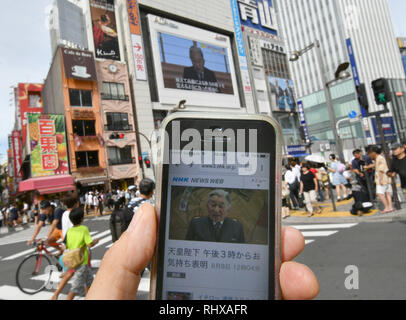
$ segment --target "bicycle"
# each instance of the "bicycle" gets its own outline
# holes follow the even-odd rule
[[[33,243],[36,248],[35,252],[25,258],[19,265],[16,272],[16,283],[18,288],[24,293],[31,295],[33,295],[47,288],[51,281],[54,271],[61,272],[63,269],[59,262],[59,257],[51,253],[46,247],[44,240],[40,240]]]

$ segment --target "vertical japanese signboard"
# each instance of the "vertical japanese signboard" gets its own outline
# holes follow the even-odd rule
[[[68,174],[69,168],[68,169],[67,148],[65,130],[65,120],[63,115],[50,115],[28,114],[29,132],[29,139],[31,154],[31,169],[32,177],[37,177],[55,175],[61,175]]]
[[[13,131],[12,134],[12,143],[13,151],[14,159],[13,157],[14,163],[14,177],[15,177],[17,181],[21,179],[22,175],[20,171],[21,170],[22,160],[21,138],[21,136],[20,131]]]
[[[136,79],[146,81],[147,79],[144,54],[143,45],[141,34],[140,19],[137,0],[127,0],[127,6],[129,21],[130,30],[132,42],[134,62],[135,64],[135,69]]]
[[[240,17],[237,2],[236,0],[231,0],[231,6],[233,14],[234,25],[235,31],[235,38],[239,55],[239,59],[240,63],[242,80],[245,92],[251,93],[251,85],[248,68],[246,55],[244,45],[241,22],[240,21]]]

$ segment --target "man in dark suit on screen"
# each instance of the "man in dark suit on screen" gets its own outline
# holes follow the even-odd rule
[[[192,63],[192,67],[184,67],[183,79],[189,79],[208,82],[210,87],[217,92],[219,92],[218,83],[214,72],[204,67],[205,63],[204,57],[201,48],[196,46],[192,46],[189,53],[190,59]]]
[[[229,193],[223,190],[214,190],[209,195],[207,203],[208,216],[195,218],[191,222],[186,236],[186,240],[191,241],[205,241],[214,242],[237,243],[245,243],[243,227],[241,223],[234,219],[228,218],[231,207],[231,203]]]

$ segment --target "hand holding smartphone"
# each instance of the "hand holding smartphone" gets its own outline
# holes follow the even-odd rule
[[[219,300],[280,299],[279,281],[281,220],[280,216],[281,182],[281,131],[279,125],[271,118],[259,115],[244,115],[185,113],[181,112],[168,117],[162,125],[159,152],[156,204],[159,224],[158,244],[151,271],[151,299],[168,300]]]

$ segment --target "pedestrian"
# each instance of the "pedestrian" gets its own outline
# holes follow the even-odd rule
[[[93,196],[93,201],[94,213],[95,217],[99,216],[99,207],[100,209],[99,205],[100,201],[99,200],[99,196],[98,191],[96,191]]]
[[[344,200],[348,200],[352,198],[352,187],[354,183],[356,183],[355,179],[355,175],[352,170],[352,167],[350,163],[346,163],[346,169],[343,174],[347,181],[347,183],[345,186],[347,190],[347,196]]]
[[[290,165],[286,165],[285,167],[286,171],[284,176],[284,180],[285,180],[290,194],[290,198],[292,205],[292,209],[295,210],[299,210],[299,199],[300,181],[293,171]]]
[[[71,251],[75,249],[83,249],[83,262],[75,269],[71,287],[66,300],[73,300],[75,296],[81,293],[85,289],[86,295],[93,281],[93,276],[90,267],[89,251],[87,250],[100,242],[96,239],[92,240],[88,228],[82,224],[84,219],[84,212],[82,208],[77,208],[70,211],[69,217],[73,225],[67,232],[66,237],[66,248]]]
[[[375,173],[376,193],[379,198],[384,206],[384,210],[380,213],[384,214],[389,213],[394,211],[392,204],[392,199],[393,191],[391,183],[392,183],[391,178],[387,174],[389,170],[386,160],[382,154],[382,150],[377,146],[371,146],[368,151],[368,156],[374,161],[375,167]]]
[[[65,245],[66,243],[66,236],[67,232],[73,225],[69,217],[70,212],[75,209],[79,207],[80,203],[74,194],[69,194],[62,200],[66,207],[66,211],[62,214],[62,232]],[[61,275],[61,280],[58,285],[58,287],[51,298],[51,300],[58,300],[59,295],[62,291],[66,285],[74,275],[74,269],[68,270],[63,269],[66,271]],[[63,263],[60,264],[63,265]]]
[[[15,202],[12,202],[11,206],[9,210],[8,216],[8,220],[9,224],[13,226],[15,229],[18,225],[18,221],[20,220],[20,214],[19,210],[18,210]]]
[[[406,152],[405,145],[399,144],[400,143],[396,143],[392,145],[391,144],[391,148],[393,156],[392,163],[389,170],[388,175],[390,178],[394,178],[398,175],[399,175],[403,192],[404,199],[406,199]]]
[[[92,207],[93,203],[93,196],[91,191],[90,191],[86,193],[86,201],[85,208],[84,210],[86,215],[89,215],[89,211]]]
[[[358,149],[353,151],[354,160],[353,158],[351,165],[352,165],[352,170],[356,177],[357,182],[360,184],[363,190],[368,190],[368,183],[370,186],[371,190],[373,194],[375,194],[374,189],[375,189],[374,180],[374,170],[373,172],[374,165],[371,159],[367,155],[363,155],[362,150]],[[368,197],[370,197],[369,195],[368,193]]]
[[[343,163],[339,162],[335,154],[331,154],[329,158],[330,158],[331,163],[330,164],[330,168],[327,168],[329,172],[333,173],[332,184],[336,189],[337,195],[337,201],[339,201],[343,200],[348,197],[347,196],[347,191],[345,186],[347,183],[347,181],[343,174],[346,169],[345,165]]]
[[[317,179],[314,174],[310,171],[311,167],[309,164],[303,164],[301,177],[300,184],[300,194],[304,195],[305,202],[307,210],[309,213],[308,217],[312,217],[314,214],[314,207],[317,209],[315,213],[320,214],[322,211],[321,207],[318,204],[317,196],[318,190],[318,186]]]
[[[0,215],[0,228],[3,227],[3,226],[5,219],[4,213],[5,209],[6,208],[1,208]]]

